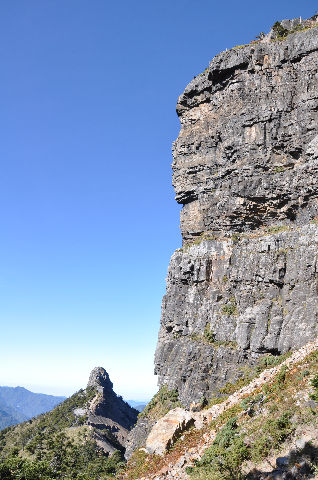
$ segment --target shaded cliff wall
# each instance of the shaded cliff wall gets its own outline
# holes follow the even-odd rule
[[[173,180],[177,201],[182,204],[181,221],[183,247],[172,256],[168,273],[166,294],[163,300],[161,324],[155,362],[155,371],[159,378],[159,385],[167,384],[171,388],[178,388],[181,401],[185,406],[204,397],[210,397],[216,389],[237,377],[241,366],[254,363],[260,355],[268,352],[278,354],[302,345],[318,334],[317,261],[318,228],[315,223],[318,213],[318,122],[318,27],[288,36],[284,41],[265,41],[219,54],[211,62],[208,69],[189,84],[178,100],[177,110],[181,123],[180,134],[173,146]]]

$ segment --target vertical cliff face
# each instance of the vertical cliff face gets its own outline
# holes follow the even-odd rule
[[[276,355],[301,346],[318,335],[318,274],[317,270],[318,212],[318,27],[316,17],[298,26],[300,31],[281,39],[274,39],[273,31],[261,41],[231,49],[216,56],[205,71],[190,83],[178,100],[177,109],[181,124],[180,133],[173,146],[173,181],[177,201],[182,204],[181,223],[183,246],[172,255],[168,271],[166,294],[163,299],[160,333],[155,358],[155,372],[158,376],[160,387],[166,385],[168,390],[177,389],[181,403],[185,407],[204,398],[209,398],[222,386],[237,379],[244,367],[254,365],[262,355],[270,353]],[[127,455],[143,443],[154,421],[144,417],[129,435]],[[282,21],[284,28],[293,29],[299,21]]]
[[[155,362],[155,371],[159,378],[159,384],[178,389],[181,402],[185,406],[204,397],[209,397],[222,385],[237,378],[243,365],[252,364],[264,353],[279,354],[300,346],[312,339],[318,334],[317,258],[318,224],[318,27],[288,35],[285,40],[272,41],[268,38],[261,42],[221,53],[213,59],[207,70],[192,81],[178,100],[177,110],[181,123],[180,133],[173,146],[173,180],[177,201],[182,204],[181,221],[183,247],[172,256],[168,273],[166,294],[163,300],[161,324]]]

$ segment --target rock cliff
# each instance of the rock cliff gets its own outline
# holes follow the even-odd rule
[[[253,366],[264,354],[278,355],[299,347],[318,336],[317,258],[318,224],[318,39],[317,17],[304,22],[282,21],[283,28],[289,30],[282,38],[273,31],[263,39],[245,46],[239,46],[217,55],[203,73],[192,80],[178,100],[177,109],[181,124],[179,136],[173,145],[173,181],[177,201],[183,205],[181,216],[182,248],[173,253],[168,270],[166,294],[163,299],[160,333],[155,358],[155,372],[159,378],[159,385],[178,390],[181,405],[188,408],[192,402],[208,399],[227,383],[235,381],[246,367]],[[152,425],[144,419],[130,435],[128,453],[142,443],[142,438]]]
[[[181,123],[181,131],[173,146],[173,180],[177,201],[182,204],[181,221],[183,247],[172,256],[168,273],[166,294],[163,300],[161,324],[155,362],[159,383],[178,390],[182,404],[187,406],[203,397],[209,397],[221,386],[237,377],[241,365],[253,363],[260,355],[267,353],[279,354],[301,346],[318,334],[317,260],[318,170],[318,27],[288,35],[284,40],[270,40],[266,38],[261,42],[224,52],[214,58],[205,72],[194,79],[179,98],[177,108]]]

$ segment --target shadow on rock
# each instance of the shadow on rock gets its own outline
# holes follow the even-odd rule
[[[316,478],[315,473],[317,476],[318,468],[318,448],[309,442],[302,442],[300,439],[298,448],[291,450],[287,456],[283,457],[278,457],[276,460],[276,468],[271,471],[266,472],[262,472],[256,469],[252,471],[246,476],[246,480],[307,480]]]

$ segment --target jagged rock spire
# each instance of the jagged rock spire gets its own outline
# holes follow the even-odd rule
[[[89,379],[87,386],[88,387],[101,387],[106,390],[113,390],[113,384],[110,380],[109,376],[106,370],[102,367],[95,367],[90,374]]]

